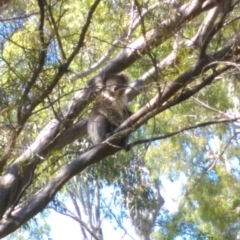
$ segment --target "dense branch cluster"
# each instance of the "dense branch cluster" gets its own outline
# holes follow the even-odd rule
[[[46,184],[36,191],[33,196],[28,196],[27,192],[36,177],[36,171],[43,162],[54,154],[75,141],[86,136],[86,128],[88,120],[88,108],[101,88],[98,82],[88,80],[95,76],[104,76],[129,70],[132,66],[148,57],[151,67],[141,72],[137,79],[132,81],[126,92],[129,100],[133,101],[138,96],[143,96],[145,91],[150,92],[149,84],[157,86],[150,99],[140,106],[138,110],[118,127],[114,132],[125,136],[135,132],[144,124],[166,110],[187,100],[206,87],[214,83],[222,76],[239,68],[240,39],[238,35],[222,44],[217,43],[216,36],[221,35],[232,22],[239,22],[239,19],[234,17],[234,12],[239,10],[239,1],[231,1],[225,0],[213,1],[191,0],[183,4],[176,1],[171,1],[167,4],[159,1],[149,6],[142,5],[137,1],[132,1],[127,13],[128,23],[123,24],[124,29],[109,46],[99,59],[95,59],[90,65],[83,70],[79,67],[76,71],[71,69],[73,63],[88,44],[89,32],[94,22],[100,8],[104,6],[101,0],[96,0],[91,4],[85,17],[85,21],[79,28],[79,32],[74,34],[75,40],[68,47],[61,29],[61,19],[65,17],[67,7],[62,5],[64,1],[58,1],[57,8],[45,1],[38,0],[38,5],[33,14],[16,17],[14,12],[16,8],[10,4],[6,13],[0,21],[4,22],[19,21],[24,24],[33,19],[37,20],[37,32],[34,36],[36,46],[35,57],[30,56],[21,69],[30,75],[21,87],[21,95],[16,103],[4,106],[1,99],[0,113],[10,115],[11,109],[15,107],[16,120],[12,126],[11,136],[7,136],[7,142],[1,151],[0,166],[1,173],[0,184],[0,237],[4,237],[17,229],[38,213],[44,209],[66,182],[89,166],[119,151],[116,147],[117,137],[88,149],[81,150],[76,158],[56,171]],[[80,79],[88,79],[87,84],[75,92],[73,97],[63,106],[59,106],[59,110],[55,110],[54,102],[47,107],[52,110],[54,117],[41,129],[33,142],[27,142],[27,149],[21,149],[17,154],[13,151],[18,145],[19,140],[31,123],[32,116],[39,111],[55,92],[62,80],[71,84]],[[196,124],[162,135],[129,143],[129,148],[172,136],[184,131],[212,124],[236,121],[240,118],[230,114],[221,119]],[[191,51],[197,56],[192,64],[182,71],[170,81],[163,81],[162,73],[176,64],[182,50],[190,62]],[[50,69],[48,64],[49,52],[54,42],[57,46],[57,56],[52,57],[57,59]],[[184,32],[191,23],[196,24],[198,28],[197,32],[188,39],[184,38]],[[164,50],[164,43],[170,39],[172,43],[170,52],[162,54],[160,58],[155,58],[155,51]],[[157,190],[156,195],[157,212],[162,207],[162,198]],[[171,17],[167,14],[161,13],[161,9],[170,9]],[[3,6],[8,5],[10,1],[1,1],[0,6],[0,12]],[[14,34],[12,38],[6,39],[5,47],[9,41],[15,44]],[[157,20],[153,24],[149,24],[149,20],[153,15]],[[211,44],[216,44],[215,51],[210,48]],[[4,94],[0,88],[0,95],[3,100]],[[164,19],[158,19],[158,14],[163,15]],[[28,51],[27,45],[22,54]],[[108,39],[103,39],[103,44],[108,41]],[[15,68],[9,64],[10,69]],[[19,65],[23,64],[20,59]]]

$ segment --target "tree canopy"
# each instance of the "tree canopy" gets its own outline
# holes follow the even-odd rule
[[[100,215],[111,218],[118,216],[117,222],[120,226],[120,215],[130,218],[139,239],[173,239],[177,236],[188,237],[192,239],[236,239],[239,234],[239,202],[238,192],[240,176],[239,159],[239,84],[240,38],[239,34],[240,16],[239,0],[110,0],[88,0],[82,1],[70,0],[0,0],[0,17],[0,125],[0,237],[5,237],[25,224],[48,206],[67,215],[67,210],[55,195],[61,191],[71,198],[76,207],[79,199],[89,218],[89,225],[82,219],[80,210],[77,218],[82,228],[83,236],[91,235],[95,239],[102,239]],[[101,89],[95,81],[95,77],[126,72],[132,81],[126,91],[133,115],[121,124],[110,138],[100,144],[93,146],[86,132],[88,117],[96,96]],[[173,181],[180,181],[184,175],[186,182],[181,184],[182,197],[178,201],[178,211],[173,213],[164,210],[164,199],[162,195],[161,175]],[[114,202],[119,208],[118,214],[111,212],[105,203],[102,191],[108,187],[114,189]],[[119,138],[130,134],[127,153],[117,145]],[[95,224],[92,218],[93,208],[99,210],[95,214]]]

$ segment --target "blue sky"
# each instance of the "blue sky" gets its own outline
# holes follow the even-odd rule
[[[62,215],[52,210],[50,215],[47,219],[47,223],[51,226],[51,236],[53,240],[69,239],[70,240],[79,240],[81,235],[79,224],[75,221],[68,217]],[[178,181],[173,182],[169,181],[166,177],[162,177],[161,180],[162,186],[161,193],[164,199],[165,199],[165,203],[163,207],[169,211],[170,213],[174,213],[178,211],[178,207],[182,192],[182,187],[186,181],[186,177],[182,174]],[[134,228],[129,220],[125,222],[125,226],[128,232],[131,237],[128,236],[120,229],[115,230],[112,224],[108,220],[104,220],[102,226],[103,228],[104,240],[132,240],[139,239],[134,232]],[[68,206],[71,211],[75,211],[69,202]]]

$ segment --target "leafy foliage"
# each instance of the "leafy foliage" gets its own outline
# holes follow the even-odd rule
[[[122,230],[124,237],[145,239],[174,239],[178,237],[185,239],[236,239],[239,235],[239,110],[239,18],[240,6],[238,0],[202,1],[169,1],[119,0],[105,1],[101,0],[71,1],[67,0],[21,1],[0,1],[1,18],[0,23],[0,125],[0,237],[23,239],[29,231],[29,238],[37,239],[41,236],[48,238],[50,229],[45,222],[47,211],[36,222],[42,222],[40,229],[35,226],[35,216],[48,206],[80,223],[82,236],[86,239],[104,239],[103,221],[110,221],[114,227]],[[126,92],[133,115],[116,130],[116,138],[110,139],[93,147],[86,132],[89,112],[96,96],[102,89],[94,77],[117,73],[127,71],[132,82]],[[175,183],[180,193],[176,200],[177,210],[173,211],[163,204],[169,201],[168,193],[164,196],[164,186],[166,179]],[[121,151],[117,144],[121,135],[129,135],[129,152]],[[126,221],[131,222],[135,235],[129,232]],[[74,212],[67,208],[70,200],[74,208]]]

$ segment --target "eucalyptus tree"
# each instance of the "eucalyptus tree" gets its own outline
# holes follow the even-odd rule
[[[84,175],[83,171],[92,164],[101,165],[101,161],[110,155],[113,162],[117,152],[121,152],[121,148],[116,147],[121,136],[131,135],[128,154],[117,158],[118,167],[122,168],[126,182],[122,182],[121,175],[116,174],[118,181],[121,191],[126,200],[125,207],[131,209],[130,214],[134,226],[140,227],[138,234],[144,239],[148,239],[153,228],[165,230],[155,233],[156,238],[169,237],[169,219],[173,222],[177,217],[161,220],[160,210],[163,202],[159,189],[156,185],[160,174],[167,174],[173,179],[177,178],[180,171],[188,177],[188,183],[185,187],[185,197],[181,206],[187,206],[186,211],[179,212],[186,217],[190,209],[196,210],[198,206],[206,207],[210,201],[206,201],[198,194],[202,186],[211,200],[211,191],[207,188],[209,180],[222,201],[234,196],[235,188],[231,189],[231,195],[219,179],[231,179],[232,185],[228,188],[236,186],[239,178],[237,164],[239,106],[238,89],[240,43],[239,38],[239,0],[144,1],[133,0],[125,1],[103,1],[33,0],[29,1],[3,1],[4,10],[0,20],[1,66],[0,110],[1,114],[0,159],[0,237],[4,237],[17,229],[43,210],[66,183],[77,174]],[[93,77],[117,73],[127,71],[132,80],[127,92],[133,115],[117,128],[114,137],[96,146],[91,146],[86,133],[87,117],[99,88]],[[205,218],[197,211],[194,218],[186,218],[186,223],[201,223],[199,231],[204,234],[213,229],[211,225],[206,226],[204,220],[208,220],[210,215],[205,214]],[[225,211],[238,211],[238,199],[234,198],[216,219],[224,215]],[[209,235],[224,234],[223,225],[219,224]],[[229,230],[236,226],[237,215],[230,215]],[[144,181],[145,164],[149,170],[153,181]],[[174,229],[176,234],[182,234],[179,222],[179,218]],[[126,169],[130,161],[140,168]],[[132,182],[135,187],[132,191],[138,198],[134,199],[130,193]],[[147,208],[152,218],[147,219],[148,228],[145,223]],[[149,210],[151,200],[154,206]],[[135,154],[139,150],[141,155]]]

